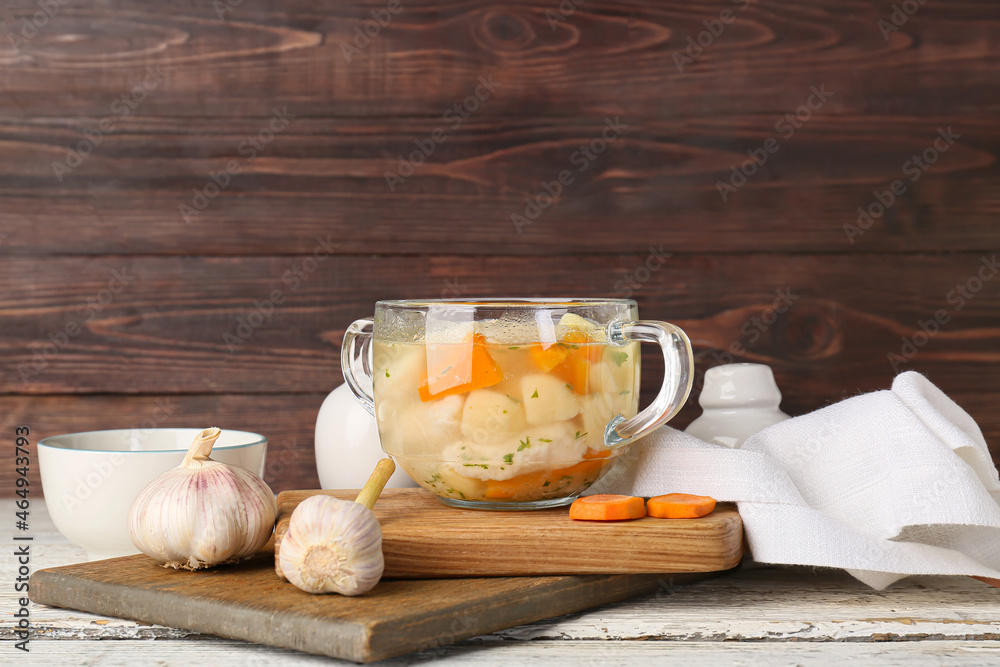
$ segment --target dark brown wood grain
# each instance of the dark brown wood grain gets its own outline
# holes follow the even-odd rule
[[[168,79],[141,103],[141,114],[191,117],[267,116],[273,104],[295,103],[295,113],[317,117],[436,116],[474,91],[478,77],[493,74],[503,88],[481,113],[494,118],[532,113],[560,117],[607,113],[701,117],[731,113],[785,112],[801,104],[810,86],[824,83],[839,94],[834,110],[888,115],[981,113],[1000,110],[1000,90],[991,70],[1000,54],[1000,19],[991,0],[922,4],[917,15],[885,39],[876,22],[891,18],[892,3],[863,1],[673,2],[590,0],[562,21],[550,22],[545,12],[558,13],[558,1],[514,2],[412,0],[349,62],[341,46],[386,6],[385,0],[363,0],[358,2],[246,0],[222,16],[208,0],[182,4],[119,0],[107,4],[90,1],[63,8],[36,37],[14,51],[5,41],[0,57],[7,94],[0,101],[0,115],[93,116],[109,113],[110,105],[146,76],[148,66],[161,66]],[[675,57],[728,7],[735,18],[694,62],[679,69]],[[27,3],[13,8],[16,20],[31,14],[37,7]]]
[[[29,440],[33,446],[42,438],[68,433],[117,428],[218,427],[262,433],[269,439],[264,478],[275,492],[307,486],[319,488],[314,449],[315,422],[324,394],[260,394],[244,395],[222,394],[199,395],[181,394],[142,395],[98,394],[94,395],[56,395],[44,396],[0,395],[0,434],[11,434],[10,443],[17,427],[27,426],[30,430]],[[13,496],[15,471],[12,466],[0,467],[0,498],[4,493]],[[41,484],[33,447],[29,479],[31,486],[41,497]]]
[[[621,114],[622,134],[591,162],[579,148],[601,138],[604,119],[470,119],[404,181],[388,183],[385,174],[398,172],[400,161],[442,126],[441,119],[395,119],[379,126],[371,120],[296,119],[251,161],[243,141],[267,125],[267,119],[136,118],[127,120],[72,172],[56,174],[52,165],[65,163],[67,151],[99,118],[38,118],[0,124],[0,227],[7,235],[0,248],[3,254],[308,254],[327,238],[339,253],[433,253],[550,255],[577,252],[630,252],[661,244],[673,252],[780,251],[843,252],[981,250],[999,247],[1000,128],[993,117],[818,115],[787,139],[775,130],[775,114],[653,119]],[[849,233],[844,225],[857,225],[859,207],[868,207],[898,179],[907,190],[869,229]],[[720,192],[718,183],[731,181],[731,168],[759,153],[770,138],[780,147],[737,192]],[[950,128],[960,137],[925,171],[914,171],[911,159],[933,145],[940,129]],[[533,213],[528,200],[535,200],[563,171],[572,179],[552,204]],[[226,186],[219,192],[209,175],[221,173]],[[237,164],[238,175],[224,175],[229,163]],[[206,188],[213,198],[197,199]]]
[[[986,282],[967,300],[952,292],[989,264],[998,253],[957,253],[945,255],[676,255],[644,272],[645,255],[599,255],[580,257],[332,257],[310,264],[301,257],[244,258],[122,257],[6,259],[0,267],[0,282],[21,286],[0,296],[4,322],[0,368],[0,392],[19,394],[76,393],[228,393],[327,392],[340,381],[339,356],[343,330],[354,319],[370,315],[378,298],[528,295],[635,296],[643,317],[672,321],[688,331],[702,361],[715,365],[732,357],[771,364],[787,385],[816,403],[887,385],[896,371],[911,368],[929,373],[947,390],[1000,391],[996,331],[1000,300],[1000,276]],[[939,309],[950,320],[906,362],[894,368],[887,355],[903,351],[903,337],[910,337]],[[779,292],[790,294],[791,306],[768,324],[755,325],[754,317],[769,317]],[[104,307],[98,301],[117,271],[129,283]],[[645,280],[632,294],[624,279]],[[80,325],[76,336],[67,335],[72,324]]]
[[[709,515],[694,519],[665,519],[648,516],[632,521],[606,522],[575,521],[569,518],[569,507],[530,511],[480,511],[458,510],[441,504],[425,489],[385,489],[373,508],[381,527],[386,577],[412,579],[461,577],[530,576],[561,574],[622,574],[707,572],[728,570],[738,565],[743,556],[743,524],[734,504],[721,504]],[[317,494],[353,501],[358,491],[292,490],[279,494],[274,543],[276,560],[293,511],[305,499]]]
[[[315,487],[311,433],[320,401],[340,381],[339,346],[344,328],[381,298],[513,295],[634,296],[644,317],[673,320],[692,335],[700,378],[706,368],[728,361],[760,361],[774,367],[788,413],[799,414],[856,393],[887,387],[898,370],[922,370],[977,418],[1000,461],[999,280],[991,279],[971,298],[948,298],[1000,249],[1000,15],[993,0],[926,3],[892,31],[893,0],[770,0],[761,2],[590,0],[564,15],[556,1],[404,0],[391,22],[348,60],[343,50],[387,0],[251,0],[171,2],[75,0],[62,5],[29,40],[9,40],[39,8],[26,0],[0,11],[0,423],[7,433],[24,422],[43,434],[138,424],[161,397],[177,403],[165,425],[232,425],[287,439],[290,460],[267,475],[275,489]],[[772,138],[779,147],[746,183],[723,200],[717,184]],[[386,175],[440,127],[446,138],[404,182],[387,183]],[[862,235],[844,232],[897,179],[906,190]],[[573,180],[529,225],[512,222],[565,169]],[[947,127],[958,137],[915,181],[911,162]],[[689,63],[677,59],[726,8],[735,18]],[[457,125],[442,116],[475,93],[481,78],[499,84]],[[233,160],[239,170],[203,208],[181,212]],[[581,147],[600,137],[609,117],[624,127],[603,153],[581,163]],[[786,116],[806,103],[817,88],[833,94],[789,135]],[[761,330],[756,323],[784,288],[798,296],[793,307]],[[251,157],[244,142],[267,128],[276,111],[290,121]],[[276,295],[283,301],[242,341],[240,325]],[[643,276],[650,246],[673,255],[664,267]],[[925,343],[919,328],[940,309],[949,320]],[[650,399],[660,371],[647,354],[643,399]],[[903,353],[915,334],[921,345],[894,367],[887,355]],[[12,494],[11,471],[0,467],[0,496]],[[692,401],[673,424],[683,426],[698,412]],[[88,153],[70,172],[62,169],[76,149]]]

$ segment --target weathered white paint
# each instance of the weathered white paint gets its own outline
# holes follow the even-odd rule
[[[865,667],[940,667],[948,665],[959,667],[996,667],[1000,662],[1000,644],[950,641],[863,643],[785,642],[744,643],[694,642],[601,642],[570,641],[504,642],[489,646],[464,643],[443,651],[418,653],[374,664],[391,666],[439,664],[484,667],[506,667],[510,665],[632,667],[636,665],[695,665],[699,667],[824,666],[849,661]],[[30,658],[31,667],[60,667],[85,664],[103,667],[140,667],[148,665],[195,665],[210,664],[216,667],[348,667],[351,663],[284,650],[228,641],[206,639],[195,641],[142,641],[90,642],[74,640],[33,643]]]
[[[864,665],[961,663],[965,667],[1000,664],[1000,590],[968,578],[914,577],[882,592],[873,591],[841,572],[759,567],[688,586],[673,587],[665,580],[663,590],[643,598],[516,628],[388,663],[408,664],[416,660],[436,659],[445,664],[501,665],[513,662],[597,665],[633,664],[642,661],[720,665],[743,664],[820,664],[842,659],[861,658]],[[331,665],[339,662],[286,651],[195,635],[185,631],[32,604],[32,623],[39,633],[31,645],[32,665],[78,664],[84,656],[89,663],[110,667],[121,665],[198,663],[211,660],[216,665]],[[84,560],[84,550],[69,545],[53,527],[41,502],[34,502],[31,509],[32,569],[58,566]],[[13,639],[11,616],[18,596],[12,589],[16,561],[10,556],[0,560],[0,639]],[[13,517],[13,500],[1,500],[0,515]],[[9,522],[0,533],[3,544],[13,544]],[[119,642],[79,640],[115,639]]]

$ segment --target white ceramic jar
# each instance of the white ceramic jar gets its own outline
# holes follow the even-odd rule
[[[365,483],[379,460],[385,457],[380,444],[375,418],[360,405],[347,384],[341,384],[329,394],[322,405],[317,418],[315,433],[315,452],[318,475],[323,489],[360,489]],[[418,486],[398,467],[386,486],[393,488]]]
[[[707,442],[737,448],[751,435],[771,425],[790,418],[778,408],[782,397],[770,367],[763,364],[741,363],[713,367],[706,372],[704,386],[699,397],[699,403],[703,409],[703,414],[688,426],[685,432]]]

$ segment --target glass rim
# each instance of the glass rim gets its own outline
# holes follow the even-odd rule
[[[376,308],[388,308],[398,310],[419,310],[438,305],[444,305],[454,307],[466,307],[473,309],[478,307],[489,308],[503,307],[510,308],[564,307],[568,308],[579,307],[590,307],[604,305],[621,305],[629,307],[637,307],[637,303],[634,299],[614,298],[529,297],[488,297],[490,298],[472,299],[453,298],[443,299],[414,299],[380,300],[376,302]]]

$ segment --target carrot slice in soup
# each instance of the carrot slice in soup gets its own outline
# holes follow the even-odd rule
[[[574,501],[570,508],[570,518],[580,520],[615,521],[641,518],[646,515],[645,505],[643,499],[639,497],[610,494],[598,494],[590,496],[581,497]]]
[[[566,359],[552,368],[552,373],[570,385],[577,394],[584,395],[588,393],[589,378],[593,365],[601,361],[603,350],[601,345],[588,345],[589,338],[587,334],[581,331],[569,331],[563,337],[563,343],[557,343],[554,347],[561,348],[566,351]]]
[[[584,454],[585,460],[566,468],[538,471],[515,476],[505,480],[486,480],[487,488],[484,497],[488,499],[516,499],[535,496],[547,489],[556,490],[562,482],[569,478],[572,483],[581,484],[586,480],[597,476],[606,463],[603,459],[610,455],[610,450],[603,450],[592,453],[593,449]]]
[[[480,334],[475,334],[472,341],[458,344],[427,345],[428,365],[428,376],[418,388],[421,401],[426,402],[440,398],[496,385],[503,380],[503,373],[487,350],[484,337]]]
[[[550,344],[545,348],[542,343],[531,346],[530,353],[533,360],[544,372],[548,372],[565,360],[568,355],[570,350],[567,346],[555,344]]]
[[[647,512],[649,516],[661,518],[696,518],[704,516],[712,512],[716,505],[716,500],[710,497],[678,493],[655,496],[647,502]]]

